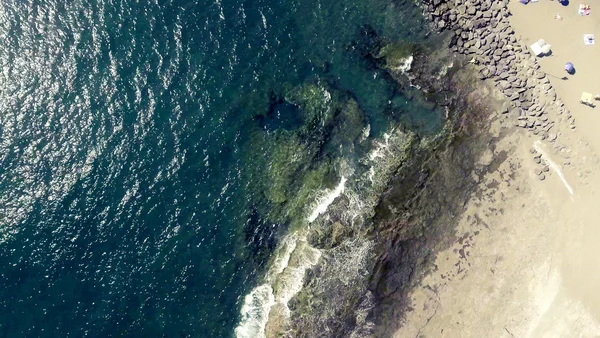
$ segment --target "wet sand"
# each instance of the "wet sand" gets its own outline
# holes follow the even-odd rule
[[[461,219],[457,230],[460,240],[450,249],[438,254],[435,272],[429,275],[411,294],[413,311],[409,313],[395,337],[600,337],[600,197],[597,192],[600,186],[598,149],[600,145],[600,106],[595,109],[579,104],[581,92],[600,93],[600,44],[585,47],[582,36],[586,32],[600,37],[600,6],[596,9],[593,2],[591,15],[583,18],[577,14],[578,2],[564,7],[553,1],[541,0],[525,6],[514,0],[509,6],[513,14],[510,19],[517,36],[528,45],[542,38],[552,45],[553,55],[537,60],[548,76],[558,95],[576,119],[574,131],[561,117],[557,123],[558,138],[555,142],[541,141],[531,133],[516,127],[504,116],[498,113],[492,117],[492,132],[505,135],[480,161],[489,162],[490,158],[507,155],[506,159],[497,170],[480,177],[479,191],[473,195]],[[565,73],[563,67],[566,61],[574,62],[577,72],[572,76]],[[537,172],[544,163],[547,167],[544,180],[540,180]],[[563,17],[562,21],[553,19],[555,12]],[[535,157],[542,154],[539,165]],[[566,75],[569,80],[561,80]]]

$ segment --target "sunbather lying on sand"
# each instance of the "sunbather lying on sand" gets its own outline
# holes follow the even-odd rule
[[[580,4],[578,13],[581,15],[588,15],[590,14],[591,6],[589,5]]]

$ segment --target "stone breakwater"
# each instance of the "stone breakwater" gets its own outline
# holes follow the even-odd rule
[[[508,0],[493,1],[489,0],[423,0],[426,13],[434,28],[439,31],[449,31],[452,35],[448,46],[456,52],[467,56],[477,69],[479,79],[489,79],[498,90],[506,99],[499,111],[516,126],[523,128],[542,139],[554,142],[559,134],[559,125],[565,125],[571,129],[575,129],[574,119],[557,95],[549,80],[548,75],[541,70],[536,58],[529,50],[527,46],[516,37],[508,19],[511,15],[508,5]]]

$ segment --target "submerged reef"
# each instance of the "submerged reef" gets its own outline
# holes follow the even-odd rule
[[[379,49],[377,65],[388,70],[401,86],[408,83],[421,89],[421,100],[433,101],[435,106],[446,111],[446,124],[436,135],[422,136],[407,128],[399,127],[384,136],[384,140],[365,160],[371,168],[351,191],[341,196],[329,207],[327,216],[312,223],[308,238],[309,243],[321,252],[321,260],[307,272],[303,289],[288,303],[291,314],[290,324],[268,332],[270,336],[287,335],[297,337],[343,337],[391,336],[409,305],[405,295],[431,268],[435,253],[453,242],[454,216],[460,211],[476,184],[471,174],[474,170],[485,170],[474,165],[480,153],[490,145],[490,137],[486,131],[488,107],[468,94],[475,92],[475,77],[457,64],[464,61],[457,58],[455,65],[445,68],[444,61],[430,66],[430,60],[448,60],[449,56],[442,51],[416,54],[410,78],[397,71],[398,60],[406,57],[405,48],[415,51],[415,47],[402,43],[390,43]]]
[[[261,149],[261,153],[269,154],[260,161],[247,161],[255,163],[250,172],[257,177],[265,177],[260,180],[252,180],[253,184],[261,186],[253,191],[259,191],[270,207],[263,210],[268,219],[295,224],[302,220],[310,204],[309,200],[314,199],[316,191],[334,187],[340,179],[341,175],[337,170],[338,166],[334,164],[340,160],[338,152],[340,147],[352,147],[361,134],[366,125],[364,114],[354,99],[346,93],[332,89],[322,83],[309,83],[298,86],[285,86],[278,104],[284,102],[296,107],[286,113],[296,114],[297,125],[287,129],[279,128],[266,133],[258,129],[252,141],[253,147]]]
[[[424,132],[412,121],[390,114],[391,126],[383,135],[371,138],[368,120],[355,97],[329,80],[314,78],[299,84],[287,84],[272,93],[270,108],[258,117],[250,144],[265,155],[248,168],[256,213],[267,223],[281,228],[275,239],[259,241],[265,247],[253,250],[258,253],[271,252],[265,277],[245,299],[241,327],[268,337],[359,337],[391,335],[403,313],[408,310],[407,293],[432,267],[431,263],[437,251],[452,242],[453,218],[475,186],[471,173],[474,169],[475,159],[489,142],[484,122],[487,117],[487,107],[473,100],[474,78],[463,66],[467,61],[455,57],[447,51],[429,47],[440,44],[441,35],[423,46],[407,41],[384,41],[368,26],[360,35],[362,40],[348,47],[361,56],[369,67],[379,70],[401,93],[407,107],[423,107],[444,117],[442,127],[433,132]]]
[[[386,69],[392,72],[405,72],[410,70],[411,65],[414,55],[417,51],[417,45],[415,44],[404,41],[395,41],[388,44],[381,48],[375,58],[382,61]]]

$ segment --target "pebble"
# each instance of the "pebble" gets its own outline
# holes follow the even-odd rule
[[[556,91],[550,83],[550,79],[542,69],[535,56],[530,53],[528,45],[516,37],[509,21],[510,11],[508,7],[509,0],[496,1],[486,0],[423,0],[433,25],[441,30],[449,30],[454,32],[455,36],[450,46],[456,51],[471,58],[476,54],[479,68],[478,75],[480,79],[490,79],[494,81],[497,89],[507,98],[498,113],[503,114],[514,121],[514,125],[525,129],[542,139],[553,142],[557,139],[558,132],[549,133],[556,122],[565,123],[556,115],[565,114],[570,121],[569,128],[575,129],[574,120],[562,101],[556,97]],[[534,161],[539,164],[542,160],[537,156]],[[529,150],[533,155],[537,152],[533,148]]]

